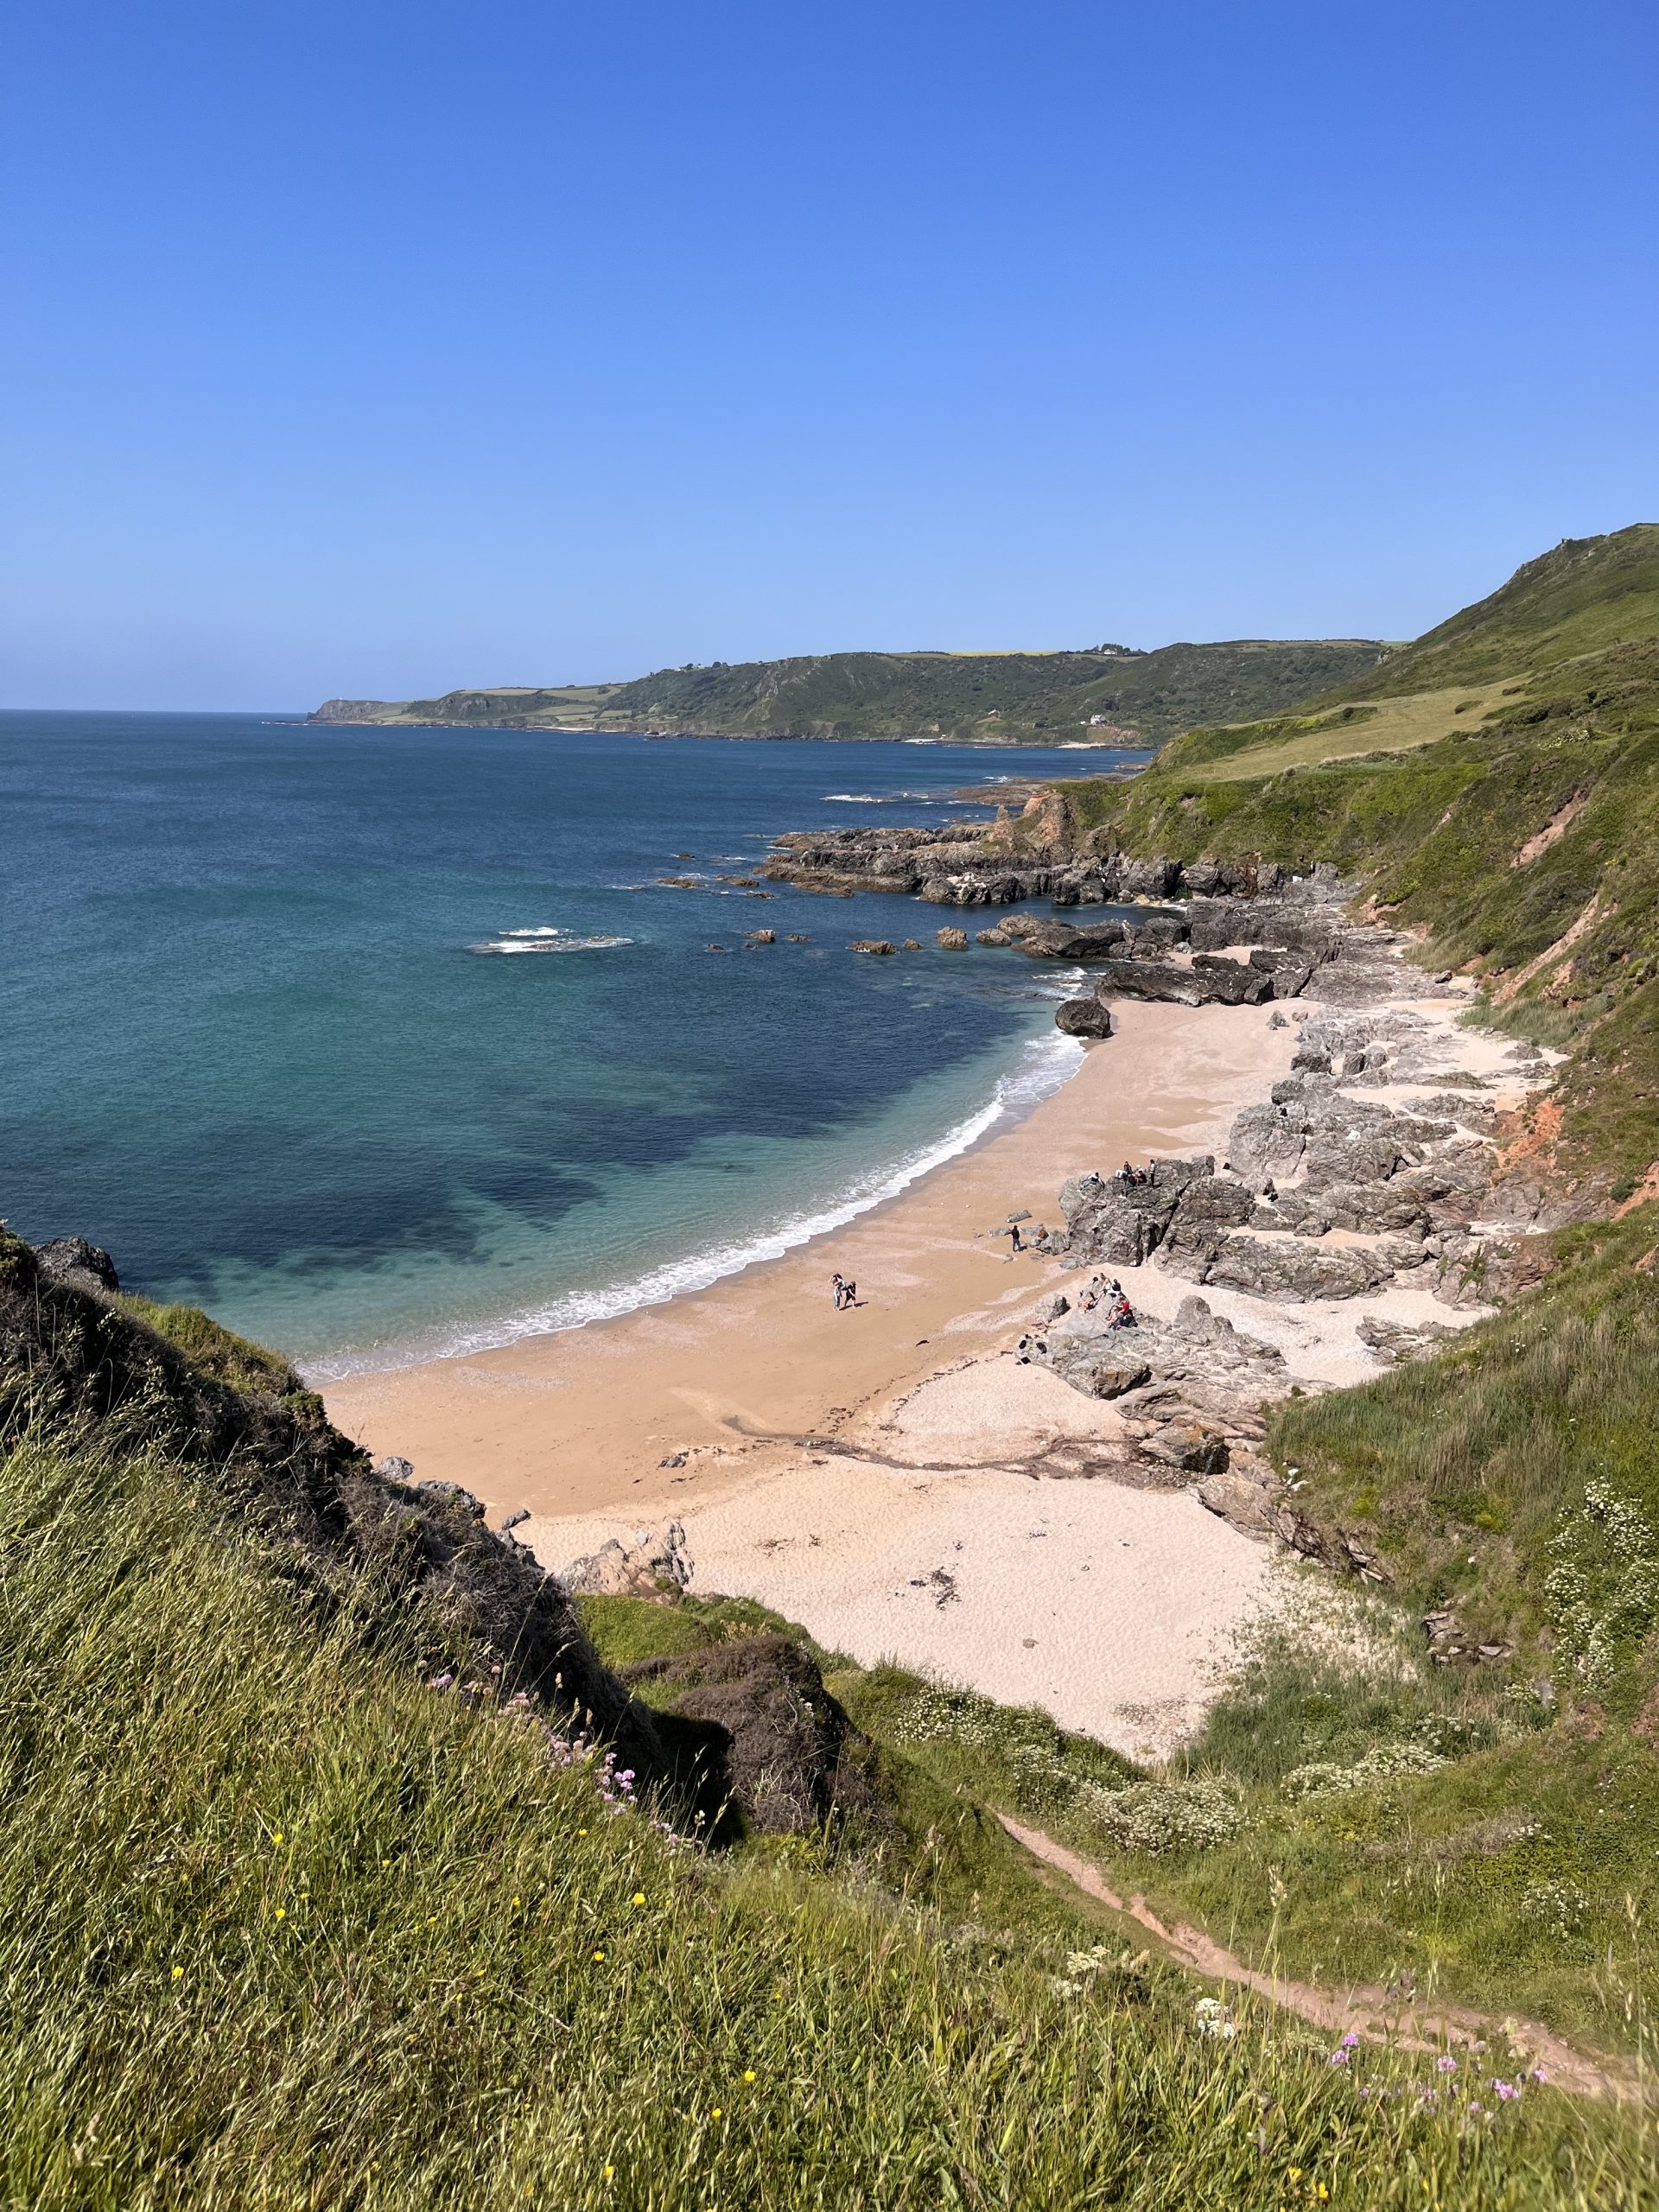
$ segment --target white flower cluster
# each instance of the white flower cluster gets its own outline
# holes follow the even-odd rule
[[[1605,1691],[1615,1683],[1623,1659],[1659,1618],[1659,1553],[1651,1527],[1639,1508],[1599,1478],[1587,1482],[1582,1507],[1565,1521],[1550,1548],[1556,1562],[1546,1577],[1544,1589],[1559,1650],[1590,1688]]]
[[[1116,1789],[1087,1783],[1078,1792],[1078,1804],[1108,1836],[1119,1847],[1154,1855],[1211,1847],[1232,1840],[1244,1824],[1236,1791],[1218,1781],[1200,1780],[1179,1783],[1140,1782]]]

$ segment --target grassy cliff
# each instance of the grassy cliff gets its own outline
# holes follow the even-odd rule
[[[1659,1152],[1659,526],[1643,525],[1599,539],[1570,542],[1519,571],[1508,585],[1303,713],[1240,726],[1198,728],[1172,742],[1131,785],[1066,785],[1022,834],[1185,855],[1255,854],[1302,868],[1328,859],[1363,881],[1378,912],[1425,936],[1427,958],[1479,977],[1496,1020],[1572,1053],[1545,1126],[1545,1153],[1564,1173],[1629,1190]]]
[[[329,701],[313,721],[581,728],[678,734],[845,738],[935,735],[974,741],[1057,743],[1093,735],[1154,745],[1200,721],[1268,715],[1373,666],[1383,649],[1376,641],[1243,641],[1129,652],[833,653],[765,662],[665,670],[628,683],[559,690],[474,690],[412,702]]]
[[[649,1701],[632,1724],[641,1765],[632,1788],[543,1676],[518,1689],[458,1592],[489,1548],[454,1501],[395,1498],[394,1544],[352,1544],[351,1485],[368,1480],[277,1362],[189,1317],[54,1287],[5,1239],[0,1352],[1,1974],[11,2027],[0,2046],[3,2202],[22,2208],[377,2208],[997,2206],[1045,2212],[1090,2206],[1637,2207],[1659,2177],[1640,2126],[1534,2084],[1500,2104],[1484,2076],[1513,2067],[1498,2044],[1452,2083],[1428,2054],[1346,2051],[1265,2004],[1214,2008],[1109,1911],[1039,1877],[987,1808],[1124,1792],[1123,1763],[1043,1721],[839,1663],[751,1605],[591,1600],[564,1628],[570,1664],[620,1713],[620,1669]],[[671,1741],[699,1679],[752,1645],[784,1643],[829,1675],[824,1697],[859,1731],[872,1810],[864,1822],[733,1834],[715,1848],[651,1747]]]

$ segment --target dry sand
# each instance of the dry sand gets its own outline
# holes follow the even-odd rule
[[[554,1569],[614,1537],[683,1522],[695,1589],[758,1598],[865,1664],[887,1656],[1010,1701],[1028,1701],[1130,1753],[1161,1754],[1199,1719],[1217,1669],[1242,1626],[1273,1599],[1282,1579],[1268,1550],[1206,1513],[1192,1495],[1056,1477],[1053,1448],[1109,1444],[1120,1429],[1114,1410],[1013,1359],[1008,1349],[1040,1294],[1076,1282],[1058,1262],[1008,1252],[987,1235],[1016,1209],[1056,1222],[1058,1188],[1070,1174],[1166,1152],[1219,1149],[1233,1115],[1287,1071],[1297,1031],[1268,1027],[1272,1010],[1127,1004],[1113,1039],[1087,1047],[1077,1072],[1058,1092],[873,1212],[783,1257],[659,1307],[489,1351],[328,1384],[330,1415],[372,1451],[408,1456],[420,1478],[458,1480],[498,1513],[529,1509],[524,1535]],[[1379,1299],[1288,1307],[1220,1291],[1211,1302],[1250,1333],[1280,1344],[1295,1376],[1345,1382],[1377,1370],[1353,1331],[1364,1314],[1457,1319],[1424,1292],[1395,1284]],[[1169,1314],[1192,1286],[1152,1266],[1124,1277],[1136,1306]],[[828,1288],[832,1269],[857,1281],[861,1304],[837,1313]],[[1456,1007],[1422,1007],[1449,1028]],[[1465,1065],[1484,1047],[1458,1046]]]

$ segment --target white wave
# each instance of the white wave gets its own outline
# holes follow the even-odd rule
[[[618,1283],[569,1294],[514,1315],[399,1346],[307,1363],[307,1380],[327,1381],[353,1373],[385,1370],[493,1349],[529,1337],[564,1332],[696,1292],[826,1234],[898,1195],[914,1181],[971,1147],[1003,1119],[1020,1117],[1067,1080],[1084,1058],[1080,1041],[1051,1033],[1027,1040],[1018,1065],[999,1080],[989,1101],[931,1144],[901,1156],[897,1162],[871,1170],[816,1211],[787,1218],[750,1238],[717,1244]]]
[[[556,928],[544,927],[507,930],[497,938],[465,948],[474,955],[501,955],[565,953],[625,946],[636,942],[630,937],[602,932],[584,935]]]

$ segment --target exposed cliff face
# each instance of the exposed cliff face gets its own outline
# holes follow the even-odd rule
[[[229,1513],[276,1546],[325,1607],[384,1619],[389,1633],[419,1605],[431,1630],[433,1659],[469,1649],[483,1679],[525,1692],[563,1720],[583,1715],[641,1770],[666,1776],[671,1763],[654,1723],[599,1663],[566,1594],[521,1545],[488,1530],[478,1503],[453,1485],[423,1485],[372,1470],[365,1455],[328,1423],[321,1402],[285,1363],[191,1314],[189,1351],[142,1319],[83,1268],[50,1272],[22,1240],[0,1230],[0,1440],[35,1423],[69,1440],[95,1440],[111,1451],[156,1448],[198,1470]]]

